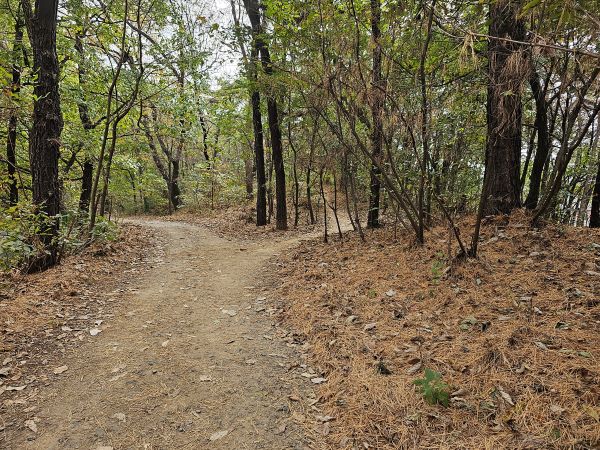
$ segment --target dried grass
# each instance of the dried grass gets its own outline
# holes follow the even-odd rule
[[[320,368],[328,379],[319,392],[324,413],[336,417],[323,440],[322,448],[450,448],[481,449],[504,448],[597,448],[600,444],[600,300],[600,250],[592,244],[600,244],[600,233],[594,230],[551,226],[541,230],[529,229],[526,215],[515,213],[507,227],[492,222],[484,227],[480,259],[453,266],[442,277],[435,268],[447,247],[447,230],[441,227],[431,230],[424,248],[413,248],[407,235],[394,242],[392,230],[377,230],[368,235],[368,244],[361,244],[356,236],[348,236],[346,242],[327,245],[315,242],[306,243],[281,261],[279,295],[283,307],[282,322],[308,339],[310,363]],[[427,405],[412,384],[421,372],[410,375],[407,371],[418,362],[441,373],[445,382],[456,392],[449,407]],[[381,361],[393,374],[384,376],[375,369]],[[514,402],[514,406],[501,397],[504,390]],[[363,330],[367,323],[377,323],[372,331]],[[472,317],[477,323],[460,327]]]

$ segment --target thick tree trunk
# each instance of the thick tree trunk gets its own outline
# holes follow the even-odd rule
[[[58,261],[58,248],[56,240],[59,226],[60,194],[58,171],[61,132],[63,127],[63,120],[60,107],[59,84],[59,66],[56,47],[56,35],[58,0],[36,0],[34,13],[28,0],[23,2],[34,59],[34,71],[37,75],[37,81],[34,88],[35,99],[34,103],[33,122],[29,138],[29,152],[32,181],[33,203],[49,218],[41,223],[40,238],[48,252],[32,263],[29,270],[34,271],[43,270],[52,266]]]
[[[16,157],[17,128],[18,122],[18,112],[16,107],[11,110],[8,121],[7,134],[7,148],[6,152],[9,193],[9,205],[16,205],[19,197],[16,174],[17,170]],[[11,95],[15,101],[19,95],[21,87],[21,67],[20,65],[23,35],[23,30],[24,22],[18,13],[15,23],[15,35],[12,54],[12,76]]]
[[[373,47],[373,64],[372,81],[373,85],[371,110],[373,126],[371,137],[371,151],[374,159],[379,160],[381,156],[383,140],[382,117],[383,104],[382,67],[382,49],[379,41],[381,36],[380,24],[381,12],[381,5],[380,0],[371,0],[371,24]],[[369,207],[367,221],[367,227],[374,228],[380,225],[379,213],[380,211],[380,193],[381,185],[379,164],[373,164],[371,168],[370,179],[370,188]]]
[[[490,3],[489,23],[488,67],[487,129],[486,164],[483,191],[483,211],[484,215],[509,213],[516,207],[520,207],[520,168],[522,108],[521,101],[521,80],[526,72],[525,53],[520,45],[503,39],[523,41],[525,37],[525,28],[523,22],[516,18],[521,6],[521,0],[495,0]]]
[[[536,114],[534,126],[537,133],[537,146],[530,177],[528,194],[525,201],[524,206],[528,209],[532,210],[536,208],[539,200],[541,182],[545,163],[549,154],[551,142],[548,126],[547,107],[544,90],[542,88],[538,75],[534,72],[530,78],[530,86],[535,100],[536,108]]]

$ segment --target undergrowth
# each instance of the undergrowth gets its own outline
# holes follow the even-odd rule
[[[0,209],[0,271],[5,271],[23,268],[27,262],[46,251],[45,246],[40,238],[41,233],[51,219],[46,215],[36,211],[32,206],[21,204],[7,208]],[[118,229],[116,224],[102,217],[98,219],[96,225],[90,231],[87,216],[76,210],[67,210],[58,217],[59,223],[59,232],[54,244],[59,250],[61,256],[80,251],[88,246],[93,242],[103,242],[116,240],[118,236]]]

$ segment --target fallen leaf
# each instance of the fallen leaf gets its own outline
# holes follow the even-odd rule
[[[408,369],[407,372],[408,375],[413,375],[420,371],[420,370],[422,366],[422,362],[420,361],[419,361]]]
[[[126,421],[126,417],[124,413],[115,413],[112,417],[116,419],[121,422],[125,422]]]
[[[68,366],[67,365],[63,365],[63,366],[58,367],[53,370],[53,373],[57,375],[61,374],[68,370]]]
[[[505,392],[501,386],[497,386],[497,390],[503,399],[504,400],[509,404],[513,407],[515,403],[514,402],[510,395],[506,392]]]
[[[220,439],[224,437],[228,434],[229,434],[229,430],[221,430],[223,431],[219,431],[212,434],[209,438],[210,441],[215,441]]]
[[[24,385],[22,386],[7,386],[5,389],[5,390],[10,391],[20,391],[24,390],[27,386],[28,385]]]
[[[25,426],[31,430],[32,432],[37,433],[38,429],[36,424],[34,420],[32,419],[30,419],[25,421]]]
[[[316,416],[316,420],[319,422],[324,423],[328,422],[334,419],[334,417],[333,416],[325,415],[327,416],[322,416],[318,415],[320,416]]]
[[[364,331],[370,331],[376,328],[376,323],[369,323],[364,326]]]

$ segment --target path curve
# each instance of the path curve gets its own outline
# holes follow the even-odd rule
[[[79,347],[65,361],[69,369],[59,381],[45,388],[38,412],[37,435],[31,440],[31,433],[20,436],[22,440],[14,442],[16,449],[180,449],[304,449],[307,442],[291,419],[289,395],[304,387],[288,371],[297,355],[277,337],[268,309],[253,287],[261,285],[260,270],[268,259],[295,242],[245,244],[224,239],[201,227],[177,222],[138,221],[163,235],[165,252],[136,283],[138,290],[124,296],[114,319],[100,325],[102,332]]]

